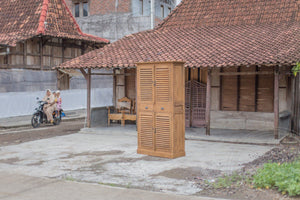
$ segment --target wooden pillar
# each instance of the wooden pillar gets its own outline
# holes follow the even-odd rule
[[[27,66],[27,41],[24,41],[23,46],[23,63],[24,67]]]
[[[274,138],[277,139],[278,139],[278,135],[279,119],[279,71],[278,66],[275,67],[274,78]]]
[[[88,69],[87,73],[84,69],[80,68],[80,70],[85,78],[86,79],[87,87],[87,127],[90,128],[91,122],[90,124],[91,120],[91,69]]]
[[[64,45],[64,41],[62,38],[62,42],[61,46],[62,50],[62,52],[61,56],[62,54],[62,58],[61,62],[64,63],[64,56],[65,58],[64,51],[65,49]]]
[[[113,69],[113,106],[116,106],[116,76],[115,69]]]
[[[91,69],[88,69],[87,80],[87,127],[90,128],[91,126]]]
[[[207,70],[207,83],[206,100],[206,110],[205,114],[206,124],[206,135],[210,135],[210,118],[211,102],[211,70],[209,67]]]
[[[44,67],[43,66],[43,40],[41,36],[39,44],[40,52],[40,67],[42,71]]]

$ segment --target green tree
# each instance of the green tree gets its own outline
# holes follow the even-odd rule
[[[292,68],[292,73],[293,71],[294,76],[297,76],[297,74],[300,70],[300,62],[297,62],[295,66]]]

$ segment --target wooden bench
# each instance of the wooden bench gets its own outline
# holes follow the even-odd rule
[[[121,125],[124,126],[125,126],[125,121],[127,120],[132,121],[136,121],[135,105],[135,101],[133,99],[133,101],[126,97],[124,97],[118,100],[116,108],[113,107],[108,107],[108,126],[110,126],[110,121],[112,120],[116,120],[121,121]],[[114,111],[116,111],[112,113],[111,109],[114,108]]]

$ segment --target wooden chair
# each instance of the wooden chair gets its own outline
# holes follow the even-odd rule
[[[134,104],[129,98],[125,97],[124,97],[118,100],[116,108],[113,107],[108,107],[108,126],[110,125],[110,121],[113,120],[120,120],[122,126],[125,126],[125,121],[128,120],[132,121],[136,121],[136,118],[135,109],[132,108],[136,106],[132,104]],[[111,110],[113,108],[115,112],[112,113]]]

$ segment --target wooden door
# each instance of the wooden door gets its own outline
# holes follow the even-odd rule
[[[146,65],[138,69],[140,74],[137,78],[137,86],[139,87],[137,90],[137,96],[139,104],[137,105],[138,111],[138,135],[139,147],[143,149],[150,150],[154,150],[154,115],[153,111],[154,101],[154,65]]]

